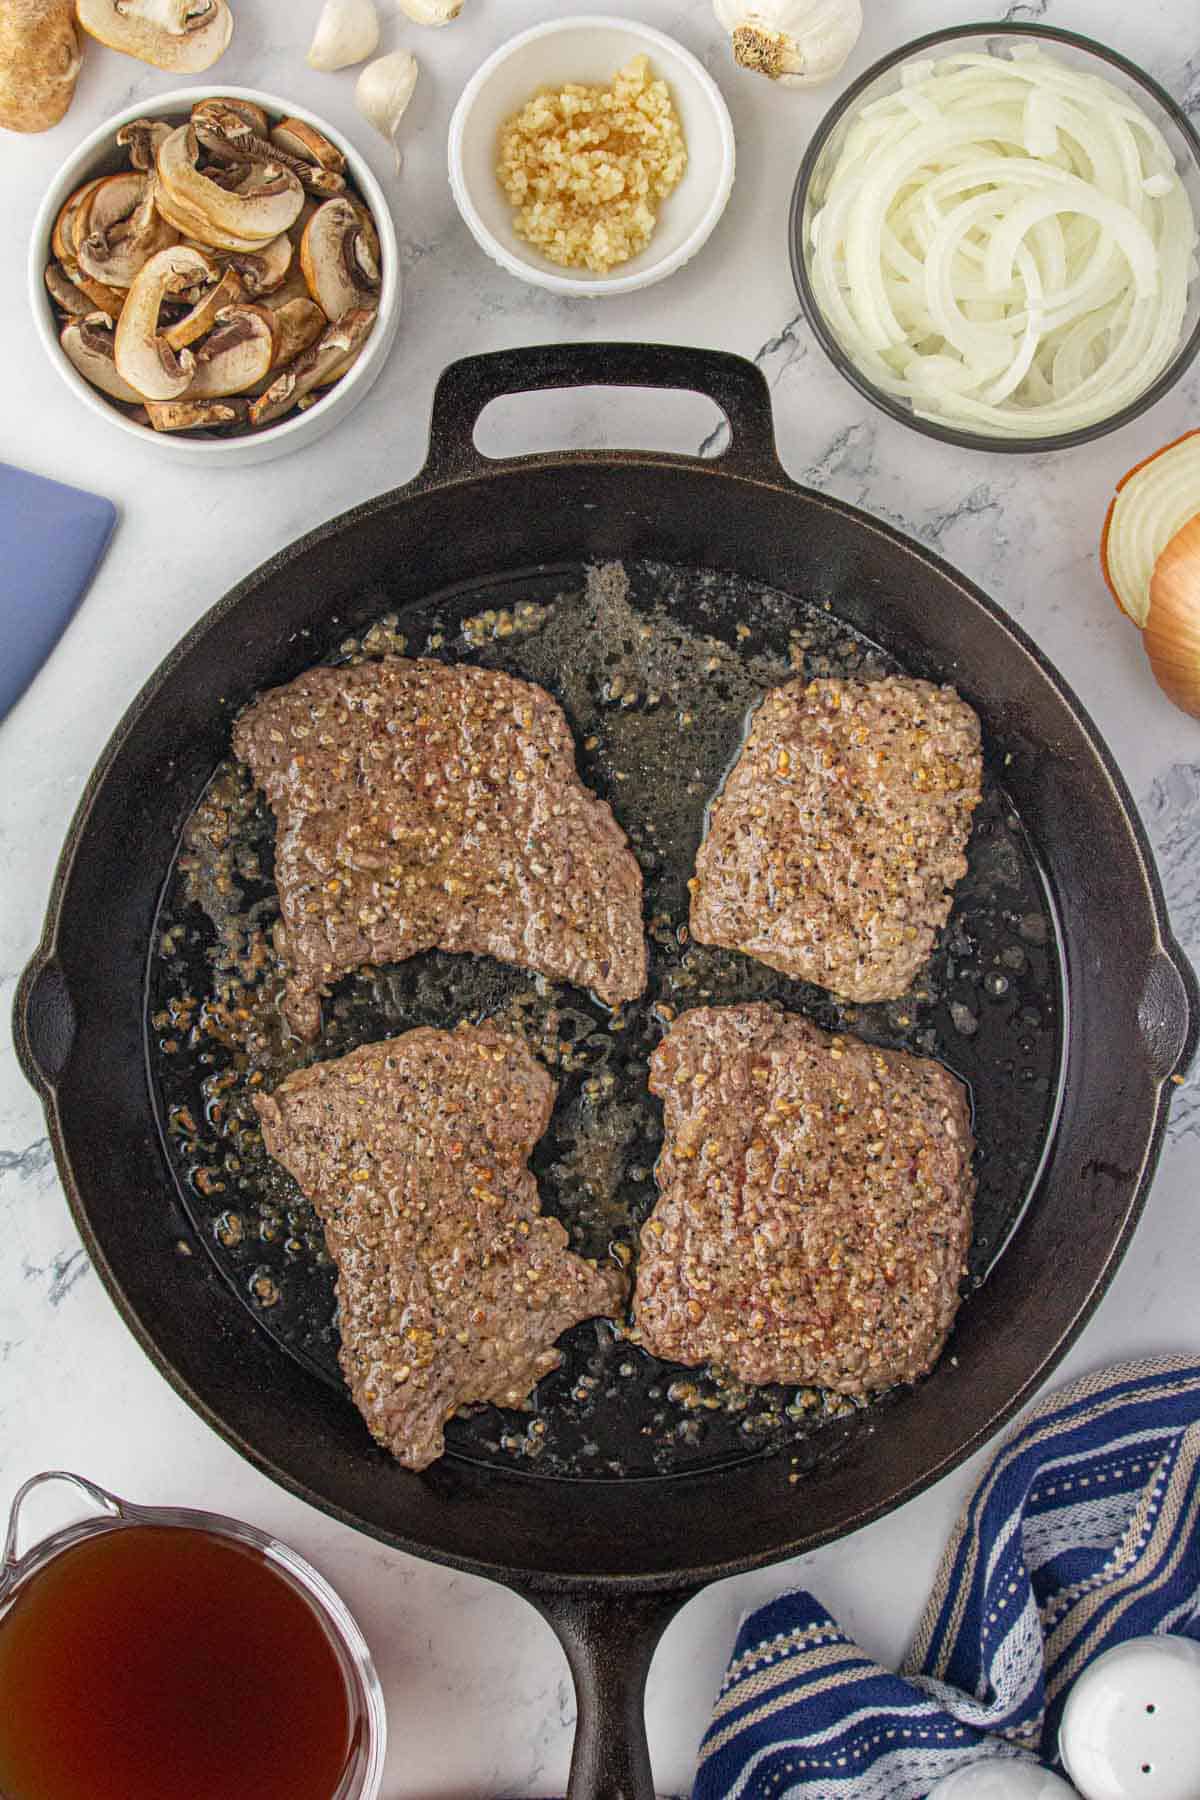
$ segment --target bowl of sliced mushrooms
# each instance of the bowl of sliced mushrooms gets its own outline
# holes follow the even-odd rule
[[[383,192],[365,163],[333,128],[304,110],[257,91],[233,88],[209,96],[192,89],[163,95],[149,111],[134,107],[96,130],[70,158],[42,205],[34,231],[29,272],[35,322],[53,363],[80,398],[119,427],[183,456],[228,465],[265,461],[315,440],[351,411],[378,377],[400,322],[400,272],[395,232]]]

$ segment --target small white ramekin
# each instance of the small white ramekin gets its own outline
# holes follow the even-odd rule
[[[34,224],[29,257],[29,292],[35,328],[55,368],[77,397],[91,410],[128,435],[153,443],[164,455],[203,466],[228,467],[266,462],[317,441],[349,414],[367,394],[381,372],[399,326],[402,291],[399,254],[394,224],[385,194],[365,161],[333,126],[305,108],[260,90],[214,84],[210,90],[195,86],[154,96],[117,114],[93,131],[67,160],[45,196]],[[371,212],[379,235],[382,255],[382,282],[378,317],[363,352],[349,372],[310,410],[288,415],[277,424],[243,437],[199,438],[184,434],[157,433],[132,421],[76,371],[60,348],[55,313],[43,276],[51,257],[50,237],[60,208],[73,192],[87,180],[125,166],[114,139],[121,126],[143,116],[187,118],[194,103],[208,91],[256,103],[272,115],[302,119],[323,133],[346,157],[348,171]]]
[[[582,15],[548,21],[512,38],[485,61],[465,87],[451,120],[448,145],[449,180],[457,206],[477,242],[496,263],[518,278],[561,294],[588,297],[616,295],[648,287],[683,267],[708,239],[725,209],[735,177],[735,145],[732,121],[719,87],[697,59],[673,38],[637,21],[599,15]],[[570,82],[607,85],[623,65],[639,53],[649,55],[653,74],[668,82],[688,147],[688,166],[680,184],[662,205],[652,242],[638,255],[604,275],[564,268],[541,255],[515,232],[511,207],[495,175],[500,128],[537,90]]]

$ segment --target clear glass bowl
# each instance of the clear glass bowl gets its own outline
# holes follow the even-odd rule
[[[110,1532],[145,1526],[180,1528],[210,1534],[258,1551],[276,1573],[304,1598],[321,1622],[338,1661],[345,1684],[354,1750],[352,1761],[331,1800],[378,1800],[383,1778],[387,1731],[382,1689],[365,1639],[345,1604],[325,1580],[289,1546],[244,1522],[199,1510],[143,1507],[121,1499],[85,1478],[65,1471],[50,1471],[32,1477],[18,1491],[12,1504],[0,1567],[0,1622],[25,1586],[55,1558],[86,1539]],[[85,1517],[45,1536],[21,1554],[18,1547],[21,1507],[32,1491],[49,1482],[73,1483],[99,1510],[98,1516]]]
[[[1200,350],[1200,278],[1192,282],[1181,341],[1169,364],[1134,400],[1102,419],[1057,435],[1000,436],[916,416],[908,400],[884,392],[855,362],[823,314],[811,279],[811,219],[821,205],[848,130],[861,106],[898,90],[904,65],[964,48],[1008,57],[1014,48],[1037,40],[1069,67],[1101,76],[1127,91],[1158,126],[1170,147],[1196,216],[1200,222],[1200,137],[1183,111],[1153,79],[1117,53],[1081,35],[1034,23],[975,24],[929,34],[904,46],[877,62],[844,94],[825,117],[809,144],[794,187],[789,224],[791,262],[801,303],[816,338],[840,373],[879,409],[925,435],[966,448],[1003,452],[1042,452],[1090,442],[1136,418],[1166,394],[1185,373]]]

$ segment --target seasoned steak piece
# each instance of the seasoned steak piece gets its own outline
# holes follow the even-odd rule
[[[316,667],[245,709],[234,728],[234,747],[265,791],[278,820],[276,875],[283,920],[281,948],[288,970],[285,1013],[295,1032],[311,1042],[320,1030],[320,994],[341,976],[365,964],[402,960],[429,948],[485,954],[590,989],[611,1006],[637,997],[647,981],[640,869],[607,805],[583,787],[576,773],[573,740],[561,709],[542,689],[495,670],[394,657],[350,667]]]
[[[443,1425],[465,1402],[490,1401],[507,1407],[524,1405],[537,1381],[562,1361],[554,1341],[571,1326],[622,1306],[624,1281],[567,1250],[564,1226],[541,1216],[535,1179],[526,1161],[551,1116],[555,1086],[521,1041],[487,1026],[462,1025],[451,1033],[424,1027],[291,1074],[272,1095],[255,1097],[267,1150],[289,1170],[315,1205],[337,1270],[342,1369],[356,1404],[374,1436],[407,1467],[421,1470],[444,1452]]]
[[[663,1099],[666,1139],[657,1172],[661,1196],[642,1232],[634,1314],[647,1350],[674,1362],[712,1365],[750,1383],[787,1382],[859,1395],[923,1375],[937,1359],[954,1318],[971,1232],[973,1148],[965,1090],[953,1075],[933,1061],[826,1034],[799,1016],[751,1004],[691,1010],[680,1017],[652,1057],[650,1088]]]
[[[951,688],[903,678],[864,683],[836,679],[789,682],[768,693],[752,720],[749,737],[713,806],[693,877],[690,927],[698,941],[739,949],[790,976],[820,985],[859,1003],[898,997],[909,991],[949,914],[953,888],[966,872],[965,848],[982,781],[979,719]]]

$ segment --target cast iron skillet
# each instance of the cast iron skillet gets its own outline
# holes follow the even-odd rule
[[[666,347],[598,344],[503,352],[453,364],[435,391],[429,461],[410,486],[366,503],[271,560],[220,602],[161,665],[120,724],[84,794],[58,868],[42,944],[18,988],[15,1039],[23,1068],[43,1098],[60,1171],[86,1246],[128,1325],[175,1389],[254,1465],[323,1510],[400,1548],[505,1582],[540,1610],[563,1639],[580,1694],[571,1788],[575,1800],[649,1800],[653,1790],[641,1709],[645,1678],[658,1636],[681,1604],[707,1582],[810,1549],[882,1515],[947,1472],[1006,1421],[1063,1356],[1110,1281],[1143,1206],[1161,1141],[1171,1077],[1191,1059],[1199,1018],[1195,978],[1171,935],[1149,849],[1118,770],[1079,703],[1029,640],[984,596],[930,553],[854,509],[792,484],[776,458],[767,385],[751,364],[727,355]],[[450,1456],[418,1478],[375,1450],[347,1401],[272,1344],[194,1242],[164,1161],[147,1079],[143,997],[151,923],[182,824],[227,746],[231,717],[256,690],[288,679],[379,611],[470,580],[565,563],[642,557],[724,571],[804,596],[818,585],[844,619],[916,672],[955,682],[1007,758],[1005,784],[1040,853],[1058,917],[1068,1000],[1061,1112],[1036,1188],[1018,1229],[987,1281],[964,1302],[950,1357],[892,1411],[871,1415],[795,1485],[784,1453],[664,1479],[564,1482]],[[472,446],[480,409],[499,394],[588,383],[697,389],[718,403],[731,423],[731,445],[718,461],[632,452],[555,454],[491,463]]]

